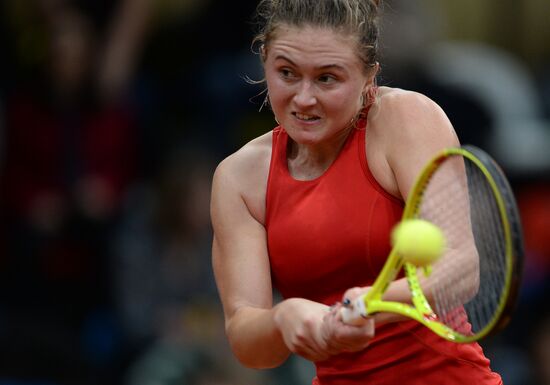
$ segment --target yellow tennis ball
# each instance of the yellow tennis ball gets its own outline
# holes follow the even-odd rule
[[[425,266],[434,262],[440,257],[444,250],[446,242],[443,233],[439,227],[426,220],[418,219],[409,219],[401,222],[396,226],[392,232],[392,244],[400,255],[408,262],[420,267]]]

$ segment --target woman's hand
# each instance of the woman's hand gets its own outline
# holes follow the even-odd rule
[[[366,348],[375,334],[375,324],[373,318],[366,318],[361,324],[355,325],[351,325],[343,323],[341,314],[342,306],[340,303],[331,308],[331,310],[324,318],[323,326],[322,330],[323,338],[326,342],[328,351],[332,354],[336,354],[344,352],[354,352],[362,350]]]
[[[343,304],[336,304],[324,318],[323,333],[324,338],[327,343],[327,349],[332,352],[354,352],[362,350],[366,348],[375,334],[375,321],[373,317],[366,318],[360,324],[352,325],[343,323],[341,313]],[[344,293],[342,301],[345,303],[352,303],[358,297],[369,291],[370,287],[355,287],[348,290]]]
[[[395,301],[403,303],[411,303],[411,297],[407,282],[405,278],[400,278],[400,279],[393,281],[389,286],[383,296],[383,300],[388,301]],[[406,317],[395,313],[385,312],[379,312],[372,315],[365,319],[365,322],[373,323],[373,327],[388,323],[402,321],[407,319]],[[352,306],[358,296],[365,295],[372,288],[370,287],[355,287],[347,290],[344,294],[342,300],[344,304],[349,304]]]
[[[304,299],[296,298],[291,298],[282,302],[275,307],[274,319],[286,345],[290,351],[312,361],[320,361],[325,360],[334,354],[328,347],[327,341],[324,339],[323,332],[324,317],[329,314],[331,308],[322,304]]]
[[[322,361],[327,359],[331,356],[346,352],[354,352],[364,349],[374,336],[374,323],[373,319],[367,319],[363,325],[347,325],[342,322],[340,312],[342,305],[338,304],[330,308],[328,306],[304,299],[294,298],[284,301],[276,306],[274,319],[286,345],[290,351],[312,361]]]

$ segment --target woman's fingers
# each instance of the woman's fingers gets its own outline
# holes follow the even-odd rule
[[[302,299],[295,299],[283,301],[279,306],[275,319],[286,345],[290,351],[312,361],[319,361],[327,359],[330,355],[327,349],[327,345],[322,335],[323,318],[329,311],[329,307],[318,303]]]
[[[348,325],[342,322],[340,312],[342,306],[336,306],[324,318],[323,332],[324,338],[327,344],[327,349],[333,354],[344,352],[357,351],[366,348],[368,344],[375,334],[374,319],[368,318],[360,325]]]
[[[343,296],[342,303],[345,305],[351,304],[353,300],[361,295],[366,294],[370,288],[371,287],[356,287],[349,289],[345,292]]]
[[[321,336],[320,329],[320,325],[306,325],[308,326],[297,332],[293,336],[292,340],[287,344],[292,352],[312,361],[321,361],[329,358],[331,354],[327,349],[327,345],[325,341]]]

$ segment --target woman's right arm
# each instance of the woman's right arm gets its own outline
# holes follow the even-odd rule
[[[249,150],[244,149],[224,160],[218,167],[214,175],[211,202],[211,216],[214,233],[212,255],[214,272],[225,315],[226,333],[234,353],[241,363],[247,367],[262,368],[275,367],[284,362],[290,353],[274,321],[274,310],[272,306],[272,291],[265,228],[251,213],[250,204],[247,200],[252,198],[243,193],[249,186],[250,181],[259,181],[257,176],[259,172],[250,161],[252,157]],[[261,184],[256,186],[256,190],[263,188]]]

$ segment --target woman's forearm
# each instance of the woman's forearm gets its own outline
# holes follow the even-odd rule
[[[238,360],[246,367],[259,369],[276,367],[282,364],[288,357],[290,353],[276,324],[274,317],[276,309],[265,309],[249,307],[243,307],[238,309],[228,322],[226,327],[226,331],[231,346]]]

